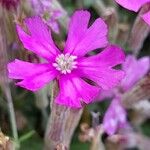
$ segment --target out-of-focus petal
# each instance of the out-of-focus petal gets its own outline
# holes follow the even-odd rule
[[[68,53],[79,56],[83,56],[90,51],[95,50],[95,49],[105,47],[108,43],[107,37],[107,33],[108,31],[107,26],[104,21],[101,18],[97,19],[88,29],[88,24],[90,17],[90,16],[89,12],[85,11],[77,11],[73,16],[70,22],[70,25],[68,38],[66,43],[65,52]]]
[[[111,46],[107,48],[104,51],[99,54],[95,56],[88,57],[80,60],[78,64],[78,69],[83,78],[84,77],[85,77],[92,80],[105,90],[107,90],[113,87],[119,83],[122,79],[124,76],[124,72],[120,70],[113,69],[112,67],[113,67],[120,64],[124,61],[125,57],[125,56],[121,48],[115,46]]]
[[[134,56],[130,55],[126,57],[126,61],[125,62],[122,66],[122,68],[125,72],[125,74],[126,74],[124,79],[122,80],[121,85],[121,86],[125,91],[128,90],[139,80],[147,73],[150,68],[150,58],[148,57],[139,58],[141,59],[137,60]]]
[[[96,95],[97,97],[98,91],[99,93],[99,88],[98,88],[87,83],[83,80],[79,78],[72,75],[65,75],[67,76],[62,76],[59,81],[60,92],[59,93],[56,99],[56,103],[70,107],[76,108],[80,108],[82,107],[81,103],[83,102],[87,104],[88,104],[93,100]]]
[[[101,90],[99,95],[95,98],[95,101],[100,101],[98,102],[105,100],[105,99],[109,99],[113,97],[114,95],[114,89],[109,89],[111,90]]]
[[[57,19],[58,19],[63,16],[63,12],[60,10],[53,10],[52,14],[52,18],[56,20]]]
[[[150,0],[115,0],[118,4],[127,9],[137,12],[142,6],[143,5],[148,2],[150,2]]]
[[[142,17],[146,23],[150,26],[150,11],[149,11],[142,16]]]
[[[40,17],[33,17],[25,20],[25,24],[26,24],[29,31],[29,34],[28,34],[18,25],[17,24],[17,29],[19,37],[25,48],[48,60],[50,60],[56,56],[59,52],[59,51],[56,47],[52,39],[51,34],[47,27],[44,23]]]
[[[22,81],[17,83],[17,85],[18,85],[29,90],[34,91],[35,91],[41,88],[45,84],[49,82],[55,78],[58,72],[49,64],[33,64],[31,63],[18,60],[15,60],[15,61],[8,64],[8,74],[10,78],[17,79],[21,79]]]
[[[123,127],[127,124],[126,117],[126,112],[122,106],[119,98],[114,98],[116,99],[113,99],[106,113],[105,114],[103,121],[104,130],[105,130],[107,134],[111,135],[115,133],[116,132],[118,128],[122,128]]]
[[[42,14],[44,10],[43,6],[39,0],[38,1],[36,0],[32,0],[29,2],[31,2],[33,13],[34,11],[34,15],[38,15]],[[45,2],[45,1],[44,0],[44,2]]]
[[[60,31],[58,22],[56,20],[52,20],[51,18],[46,22],[49,27],[50,25],[50,27],[55,33],[59,34]]]

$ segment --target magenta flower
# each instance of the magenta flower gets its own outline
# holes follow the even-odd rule
[[[56,99],[56,103],[72,107],[78,108],[82,107],[81,102],[87,104],[91,102],[94,97],[98,94],[100,88],[107,90],[113,87],[118,84],[120,80],[124,77],[124,72],[120,70],[113,69],[113,67],[123,62],[125,57],[123,52],[120,47],[114,46],[109,46],[99,54],[87,57],[87,53],[93,50],[104,47],[108,44],[107,37],[107,27],[103,20],[99,17],[89,28],[88,25],[91,14],[87,11],[76,11],[72,17],[69,28],[68,36],[63,53],[56,47],[52,39],[51,34],[46,25],[42,21],[40,17],[35,17],[24,20],[29,32],[25,32],[21,27],[17,25],[17,29],[19,37],[23,44],[25,48],[31,51],[44,58],[47,62],[42,64],[38,64],[21,61],[16,59],[15,61],[8,64],[9,77],[15,79],[20,79],[21,81],[17,83],[17,85],[32,91],[36,91],[43,87],[46,84],[55,79],[59,82],[59,93]],[[97,85],[92,85],[84,79],[89,79],[95,82]]]
[[[150,58],[148,57],[143,57],[137,60],[134,56],[130,55],[129,54],[126,58],[125,62],[122,64],[122,68],[125,72],[126,73],[125,78],[121,81],[120,88],[125,92],[131,89],[137,82],[138,81],[144,77],[146,75],[150,68]]]
[[[103,122],[104,128],[107,133],[107,134],[111,135],[115,133],[117,130],[118,129],[124,127],[128,124],[126,120],[126,112],[121,103],[121,95],[125,92],[131,89],[135,84],[138,81],[149,71],[150,67],[150,61],[149,57],[144,57],[138,60],[134,57],[135,56],[130,55],[128,56],[127,56],[125,61],[122,65],[122,69],[124,70],[126,74],[122,81],[121,82],[119,87],[117,87],[110,91],[104,91],[103,97],[113,98],[113,99],[104,117]]]
[[[104,128],[107,133],[107,134],[112,135],[116,132],[118,128],[122,128],[126,126],[127,125],[126,116],[126,112],[121,103],[120,98],[121,97],[115,97],[112,101],[105,115],[103,120],[103,124]]]
[[[123,7],[125,7],[125,8],[130,10],[133,11],[138,12],[141,7],[145,4],[149,2],[150,2],[150,0],[114,0]],[[142,15],[142,17],[144,20],[144,21],[150,25],[150,12],[149,10],[146,14]]]
[[[31,0],[32,7],[34,11],[35,16],[36,15],[40,15],[43,19],[43,20],[54,32],[58,34],[61,31],[59,31],[60,29],[59,28],[58,19],[62,17],[63,14],[64,16],[64,12],[61,11],[56,9],[57,8],[53,8],[52,3],[50,0]]]

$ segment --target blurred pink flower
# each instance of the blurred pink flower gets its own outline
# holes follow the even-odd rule
[[[50,13],[50,17],[49,18],[45,20],[45,23],[49,26],[50,26],[53,31],[58,34],[60,32],[59,23],[58,25],[58,20],[62,15],[61,11],[57,10],[55,10]]]
[[[136,57],[132,55],[128,55],[126,58],[125,62],[122,64],[122,68],[125,72],[126,73],[125,77],[121,82],[120,87],[122,90],[124,92],[131,89],[135,84],[138,81],[144,77],[149,70],[150,68],[150,58],[148,57],[143,57],[139,59],[135,58]]]
[[[18,79],[23,80],[16,84],[31,91],[36,91],[43,87],[46,83],[47,84],[54,79],[57,79],[59,83],[59,93],[56,99],[56,103],[72,107],[78,108],[82,107],[81,102],[83,102],[87,104],[91,102],[94,97],[98,94],[100,88],[105,89],[109,89],[117,85],[124,76],[124,72],[121,70],[117,70],[113,69],[113,67],[123,62],[125,58],[124,54],[121,48],[111,45],[109,46],[99,54],[87,57],[85,55],[89,52],[98,48],[102,48],[107,46],[108,42],[107,37],[107,26],[103,20],[99,17],[88,29],[88,25],[90,17],[90,13],[87,11],[76,11],[72,17],[70,23],[68,36],[63,53],[56,47],[52,39],[50,32],[47,27],[42,21],[40,17],[35,17],[24,20],[30,33],[29,34],[24,31],[21,27],[17,25],[17,29],[19,37],[23,44],[25,48],[46,59],[48,61],[42,64],[38,64],[21,61],[16,59],[15,61],[8,64],[9,77],[14,79]],[[97,83],[98,87],[90,84],[84,80],[85,78],[92,80]]]
[[[59,33],[59,28],[58,19],[65,13],[61,11],[56,9],[57,8],[52,7],[52,2],[49,0],[31,0],[32,7],[34,11],[35,16],[36,15],[40,15],[43,19],[43,20],[55,33]]]
[[[111,135],[115,133],[116,132],[118,128],[123,127],[126,125],[127,125],[126,116],[126,112],[121,103],[121,94],[131,89],[136,83],[138,81],[149,71],[150,67],[150,58],[148,57],[144,57],[137,60],[135,57],[136,56],[128,55],[126,58],[125,62],[122,65],[122,70],[124,70],[125,74],[126,74],[119,86],[109,91],[104,91],[101,93],[103,96],[99,98],[111,98],[113,99],[104,117],[103,122],[104,128],[107,133],[107,134]]]
[[[123,7],[125,7],[125,8],[130,10],[133,11],[138,12],[141,7],[145,4],[149,2],[150,2],[150,0],[114,0]],[[146,23],[148,23],[150,26],[150,11],[147,12],[147,13],[142,16],[142,17]]]
[[[15,11],[18,5],[20,0],[0,0],[0,4],[2,4],[2,6],[6,8],[7,10],[11,10],[14,9]]]
[[[105,131],[106,129],[107,134],[112,135],[116,132],[118,128],[122,128],[126,126],[127,125],[126,116],[126,112],[122,105],[119,97],[115,97],[112,101],[112,102],[109,107],[109,108],[106,113],[103,120],[103,124]]]

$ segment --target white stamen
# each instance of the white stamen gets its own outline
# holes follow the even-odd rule
[[[54,64],[53,62],[53,66],[57,69],[55,70],[59,70],[62,74],[71,73],[71,71],[75,68],[77,68],[76,64],[77,66],[77,61],[74,60],[77,59],[77,56],[71,55],[68,53],[65,54],[61,54],[56,57],[55,62]]]

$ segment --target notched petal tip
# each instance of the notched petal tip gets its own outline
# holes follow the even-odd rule
[[[107,38],[108,30],[107,26],[103,19],[100,18],[96,19],[90,27],[88,27],[89,22],[90,18],[90,14],[88,11],[84,11],[82,10],[80,11],[76,11],[73,15],[70,22],[68,38],[67,39],[65,48],[65,52],[71,53],[78,56],[82,56],[86,55],[89,51],[92,51],[98,48],[102,48],[106,46],[107,46],[108,42],[108,36]]]
[[[33,24],[40,23],[44,24],[44,23],[41,17],[39,16],[31,16],[33,17],[24,18],[23,20],[23,24],[21,24],[17,23],[16,26],[16,31],[19,32],[22,30],[23,31],[27,34],[31,34],[29,30],[30,26],[34,25],[33,26],[35,25]],[[19,33],[18,34],[19,36]]]
[[[26,30],[24,30],[22,26],[18,25],[16,25],[16,29],[18,34],[18,36],[22,43],[24,47],[24,48],[28,49],[28,50],[33,52],[45,59],[49,61],[51,60],[51,62],[54,58],[59,52],[58,48],[56,47],[52,38],[51,33],[46,24],[42,21],[41,17],[37,16],[34,16],[36,17],[26,18],[25,20]]]
[[[126,57],[124,51],[120,46],[111,44],[105,49],[109,49],[108,50],[111,56],[112,55],[116,55],[116,60],[119,60],[118,64],[120,64],[124,62]],[[111,62],[111,59],[110,60]]]
[[[109,46],[105,48],[103,52],[102,50],[102,55],[108,58],[107,62],[108,61],[112,62],[113,63],[109,63],[113,65],[110,67],[115,67],[113,66],[121,64],[125,61],[126,57],[124,50],[119,46],[117,45],[109,44],[111,45],[107,45]],[[104,52],[105,55],[103,55]]]
[[[90,17],[90,12],[86,10],[80,9],[82,10],[76,10],[73,15],[74,16],[81,16],[79,15],[83,16],[81,15],[86,16]]]
[[[7,64],[8,77],[10,78],[14,78],[15,80],[15,72],[19,69],[16,67],[16,63],[19,61],[16,59],[15,60]]]

